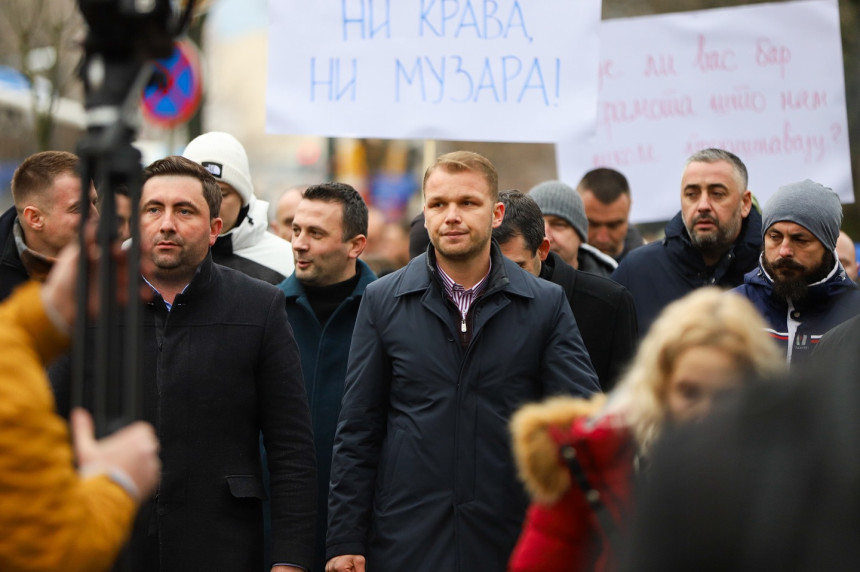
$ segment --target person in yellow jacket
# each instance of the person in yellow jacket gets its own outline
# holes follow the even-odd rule
[[[33,281],[22,286],[0,306],[0,570],[7,572],[31,570],[97,571],[109,569],[127,537],[140,499],[147,498],[156,485],[160,469],[157,440],[151,426],[139,421],[99,441],[94,440],[92,418],[83,410],[74,410],[71,420],[74,452],[64,420],[56,414],[53,396],[43,367],[68,348],[68,330],[75,313],[74,290],[77,246],[65,250],[43,286]]]

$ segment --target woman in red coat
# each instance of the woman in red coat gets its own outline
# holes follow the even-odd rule
[[[746,298],[704,287],[667,306],[643,341],[632,365],[609,398],[602,395],[586,400],[561,396],[522,408],[511,421],[515,454],[520,475],[533,499],[522,533],[509,564],[510,572],[549,571],[613,570],[615,550],[624,532],[632,502],[633,480],[665,423],[684,423],[707,414],[716,395],[739,385],[743,379],[772,378],[783,371],[784,363],[775,344],[763,332],[765,324]]]

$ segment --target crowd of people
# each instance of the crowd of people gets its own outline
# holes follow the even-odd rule
[[[0,386],[0,570],[108,570],[123,545],[129,570],[169,572],[193,569],[340,572],[420,570],[688,570],[709,553],[706,535],[682,528],[678,521],[706,522],[711,510],[731,528],[730,502],[701,502],[690,516],[670,492],[698,490],[711,443],[719,416],[731,434],[756,428],[736,412],[767,408],[760,442],[778,443],[781,411],[790,416],[809,382],[787,380],[790,373],[811,378],[810,368],[838,363],[860,340],[860,296],[853,242],[841,231],[842,209],[837,193],[816,181],[786,182],[760,208],[749,190],[745,163],[727,150],[705,149],[690,155],[681,174],[679,212],[667,223],[663,238],[647,243],[629,219],[633,194],[623,173],[604,167],[588,172],[575,187],[560,181],[541,181],[528,192],[499,189],[497,167],[480,154],[460,150],[440,156],[426,169],[421,187],[423,209],[410,226],[389,222],[348,183],[328,182],[287,189],[272,207],[256,196],[246,149],[230,133],[208,132],[192,140],[181,155],[156,160],[143,170],[139,211],[140,276],[146,293],[142,305],[142,420],[97,441],[87,409],[96,408],[90,363],[84,369],[83,408],[72,409],[67,349],[76,313],[74,294],[79,257],[101,260],[90,235],[78,253],[81,213],[99,218],[99,188],[80,179],[75,155],[48,150],[22,161],[11,180],[14,206],[0,217],[0,361],[4,381]],[[754,454],[737,438],[734,450],[748,472],[759,462],[771,472],[785,456]],[[687,535],[703,549],[671,552],[666,535]],[[837,492],[855,482],[832,467],[826,474]],[[748,527],[766,543],[781,531],[756,522]],[[129,211],[118,212],[117,245],[128,236]],[[752,556],[767,570],[767,551],[757,548],[736,557]],[[827,527],[842,523],[822,509],[815,513]],[[762,520],[777,503],[755,505]],[[815,552],[811,550],[795,566],[807,570]],[[841,402],[837,419],[857,411]],[[670,520],[659,509],[664,505],[681,516]],[[729,465],[730,451],[714,446]]]

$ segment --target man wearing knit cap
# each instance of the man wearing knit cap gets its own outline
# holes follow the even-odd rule
[[[268,202],[257,199],[254,194],[246,151],[239,141],[230,134],[222,132],[208,132],[191,140],[182,155],[202,165],[215,177],[223,192],[221,212],[223,223],[222,231],[211,250],[214,262],[243,272],[253,277],[277,285],[294,271],[293,255],[289,242],[267,231],[268,221]]]
[[[556,253],[568,264],[579,270],[608,277],[617,266],[617,261],[587,243],[588,233],[588,222],[581,197],[573,188],[559,181],[545,181],[532,188],[528,194],[538,204],[544,217],[546,235],[550,242],[552,252]]]
[[[825,332],[860,312],[860,290],[847,276],[834,251],[842,219],[842,209],[839,198],[831,189],[808,179],[781,187],[767,202],[763,209],[763,249],[758,268],[745,275],[744,284],[733,290],[749,298],[769,323],[768,333],[786,348],[786,359],[793,365],[806,359]]]
[[[666,305],[699,287],[710,286],[733,288],[743,283],[743,275],[755,268],[761,250],[761,216],[752,206],[752,196],[747,187],[748,177],[746,166],[737,156],[725,150],[710,148],[696,152],[688,158],[682,176],[680,197],[681,209],[666,226],[664,239],[650,243],[631,252],[622,260],[611,278],[626,287],[633,296],[636,307],[640,336],[645,336],[655,318]]]

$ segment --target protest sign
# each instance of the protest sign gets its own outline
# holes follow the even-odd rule
[[[624,173],[630,182],[633,200],[631,219],[636,222],[667,220],[679,210],[680,181],[686,157],[705,147],[720,147],[738,155],[749,168],[749,187],[762,204],[781,185],[809,178],[835,189],[844,203],[853,201],[838,5],[836,0],[813,0],[747,6],[605,21],[601,26],[600,86],[596,132],[592,139],[570,136],[556,145],[560,179],[575,186],[586,171],[599,166],[612,167]]]
[[[566,2],[547,0],[269,0],[270,19],[267,106],[267,132],[342,137],[416,138],[491,141],[554,142],[564,137],[585,137],[593,130],[597,96],[598,31],[601,0]]]

